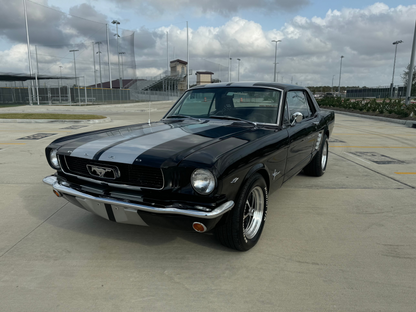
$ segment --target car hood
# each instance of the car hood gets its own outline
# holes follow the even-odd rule
[[[193,161],[198,161],[194,157],[204,159],[208,155],[211,162],[222,154],[257,138],[261,137],[271,130],[259,129],[249,124],[224,120],[206,120],[200,121],[187,119],[178,121],[163,121],[150,124],[142,124],[102,130],[74,135],[56,140],[49,147],[58,148],[58,154],[97,161],[142,165],[156,167],[172,166],[193,155]]]

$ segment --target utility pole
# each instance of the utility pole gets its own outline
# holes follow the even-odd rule
[[[239,82],[240,70],[240,63],[241,59],[239,58],[237,58],[238,64],[238,80]]]
[[[396,60],[397,48],[398,44],[402,43],[404,41],[400,40],[399,40],[394,42],[393,41],[393,45],[395,45],[395,53],[394,58],[393,71],[391,87],[391,98],[393,98],[394,94],[393,95],[394,91],[393,93],[394,87],[394,80],[395,66]]]
[[[408,105],[410,104],[410,100],[411,92],[413,81],[413,73],[415,56],[416,44],[416,21],[415,23],[415,27],[413,40],[413,44],[412,48],[410,64],[408,80],[407,88],[406,93],[406,105]]]
[[[96,43],[98,47],[98,51],[97,53],[99,57],[99,67],[100,83],[100,87],[103,88],[102,85],[102,79],[101,62],[101,53],[102,53],[100,49],[100,44],[101,46],[102,42],[95,42],[95,45]]]
[[[124,56],[125,52],[119,52],[119,53],[121,56],[121,64],[122,78],[123,79],[125,78],[124,73],[123,58],[123,54]]]
[[[96,70],[95,53],[96,55],[95,50],[95,44],[96,43],[92,42],[93,52],[93,60],[94,72],[94,76],[95,88],[97,88]]]
[[[120,90],[120,97],[121,95],[121,89],[123,88],[123,84],[121,76],[120,65],[119,45],[119,37],[120,37],[118,33],[118,26],[120,23],[119,21],[115,20],[114,19],[111,23],[116,25],[116,36],[115,34],[117,41],[117,47],[118,65],[119,78]]]
[[[62,77],[62,70],[61,72],[62,66],[59,66],[60,70],[60,80],[57,81],[60,81],[59,86],[59,102],[62,103],[61,98],[61,93]]]
[[[28,26],[27,13],[27,11],[26,0],[23,0],[24,10],[25,23],[26,29],[27,43],[28,57],[29,75],[32,76],[32,69],[30,49],[30,43]],[[30,88],[32,87],[29,85],[28,86],[28,92],[29,104],[33,106],[31,90]],[[33,80],[30,80],[30,84],[32,85],[33,88]]]
[[[341,56],[340,64],[340,68],[339,81],[339,86],[338,90],[339,96],[341,96],[340,91],[341,77],[342,62],[342,60],[344,57],[345,56]]]
[[[277,70],[276,72],[277,60],[277,43],[282,41],[280,40],[272,40],[272,42],[275,42],[275,55],[274,70],[274,82],[276,82],[276,78]]]
[[[189,71],[190,73],[189,68],[189,34],[188,21],[186,22],[187,32],[187,67],[186,65],[187,71],[187,89],[189,89]]]
[[[80,91],[78,83],[77,75],[76,70],[76,65],[75,52],[80,51],[77,49],[72,49],[74,50],[70,50],[69,52],[73,52],[74,61],[74,65],[75,79],[75,85],[77,86],[78,92],[78,98],[80,104]]]

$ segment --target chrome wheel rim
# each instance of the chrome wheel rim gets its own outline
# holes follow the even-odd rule
[[[328,153],[328,145],[327,141],[325,141],[323,147],[321,162],[322,171],[323,170],[325,170],[327,161]]]
[[[256,186],[256,187],[252,189],[246,200],[243,216],[243,230],[244,234],[247,239],[251,239],[255,237],[259,230],[261,226],[264,212],[264,194],[262,189],[260,186]]]

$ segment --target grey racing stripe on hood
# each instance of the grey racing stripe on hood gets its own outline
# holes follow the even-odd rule
[[[86,159],[93,159],[94,155],[101,150],[112,145],[118,141],[125,140],[139,136],[141,136],[152,133],[169,129],[172,127],[168,125],[159,125],[161,126],[151,127],[152,126],[132,131],[125,135],[118,132],[109,132],[109,137],[104,138],[89,142],[82,145],[76,148],[71,154],[72,157],[78,157]]]
[[[132,164],[138,156],[157,146],[182,137],[194,135],[205,130],[219,127],[219,125],[201,124],[195,124],[180,128],[175,128],[136,138],[122,143],[110,148],[101,155],[99,159],[101,161],[106,161]]]

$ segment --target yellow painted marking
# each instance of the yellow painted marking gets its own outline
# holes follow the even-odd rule
[[[336,147],[352,148],[398,148],[411,149],[415,149],[416,147],[399,147],[383,146],[331,146],[332,145],[328,146],[331,147],[338,148]]]
[[[46,130],[35,130],[41,132],[46,133],[50,131],[62,133],[70,133],[74,131],[62,131]],[[32,132],[34,131],[22,130],[16,130],[12,129],[14,130],[0,130],[0,131],[7,132]],[[81,130],[82,128],[78,129],[72,129],[75,130]]]
[[[386,135],[394,137],[415,137],[416,139],[416,135],[414,134],[386,134],[382,133],[378,134],[367,134],[349,133],[333,133],[332,136],[381,136]]]
[[[416,172],[395,172],[395,174],[403,175],[410,174],[416,174]]]
[[[0,143],[0,144],[7,145],[23,145],[27,143]]]

